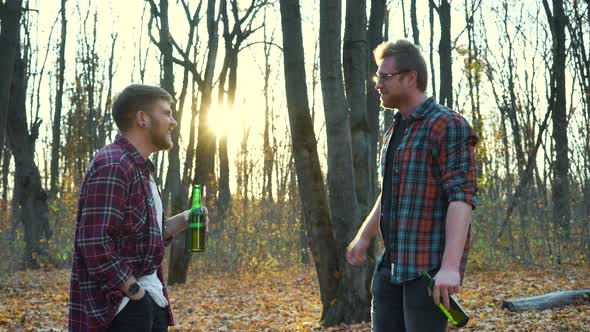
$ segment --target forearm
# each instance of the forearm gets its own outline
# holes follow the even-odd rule
[[[373,208],[361,226],[357,234],[357,238],[363,238],[368,240],[372,240],[376,236],[379,231],[379,226],[381,210],[381,194],[377,199]]]
[[[472,217],[472,207],[468,204],[462,201],[454,201],[449,204],[446,218],[445,241],[445,247],[443,256],[441,269],[449,269],[458,271],[468,232]]]

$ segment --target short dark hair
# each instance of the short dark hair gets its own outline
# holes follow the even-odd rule
[[[123,132],[129,129],[136,113],[141,110],[144,111],[150,111],[153,102],[159,99],[162,99],[171,103],[173,102],[173,97],[165,90],[159,87],[155,86],[139,84],[133,84],[128,86],[115,97],[112,106],[112,113],[113,119],[119,130]]]
[[[425,92],[428,82],[428,76],[426,62],[419,49],[411,42],[405,39],[401,39],[394,42],[385,42],[377,46],[374,51],[374,57],[376,62],[380,62],[387,57],[393,57],[399,70],[417,71],[417,87],[423,92]]]

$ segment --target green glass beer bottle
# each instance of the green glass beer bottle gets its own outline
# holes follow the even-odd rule
[[[189,252],[201,252],[205,251],[206,233],[205,217],[201,201],[201,185],[196,185],[194,186],[191,210],[189,216],[189,221],[186,239],[186,247]]]
[[[462,327],[466,325],[469,320],[467,313],[463,309],[452,296],[449,296],[450,310],[446,309],[443,303],[439,303],[438,307],[439,311],[447,317],[451,324],[457,327]],[[426,272],[422,271],[420,274],[426,281],[428,287],[431,292],[434,287],[434,279]]]

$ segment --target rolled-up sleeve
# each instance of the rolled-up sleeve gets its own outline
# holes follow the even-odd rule
[[[94,173],[90,174],[82,190],[83,199],[80,201],[78,233],[76,244],[79,248],[84,261],[90,274],[94,275],[108,290],[116,290],[127,280],[131,277],[132,272],[129,266],[125,264],[116,250],[114,239],[120,234],[124,218],[126,198],[129,186],[124,173],[118,164],[97,166]]]
[[[465,119],[459,115],[455,114],[448,122],[440,138],[438,146],[439,150],[438,158],[439,166],[443,188],[447,196],[448,202],[457,201],[463,201],[470,204],[474,210],[477,205],[477,167],[475,157],[475,147],[478,141],[477,135],[473,129]]]

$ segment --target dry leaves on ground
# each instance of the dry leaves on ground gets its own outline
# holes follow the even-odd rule
[[[197,272],[189,277],[187,284],[170,286],[171,301],[177,323],[170,331],[370,331],[369,323],[323,329],[317,324],[321,313],[321,306],[315,275],[309,271],[284,271],[242,276],[231,274],[206,275]],[[533,269],[511,266],[502,271],[470,271],[459,297],[461,305],[472,315],[469,325],[457,331],[590,331],[590,303],[586,302],[552,310],[512,313],[500,308],[503,300],[544,294],[555,291],[590,288],[590,267],[571,267],[547,270],[538,268]],[[3,276],[0,282],[0,330],[19,330],[32,331],[65,330],[67,321],[69,270],[41,271],[19,272]]]

